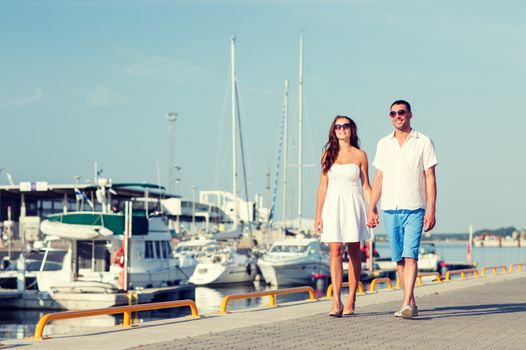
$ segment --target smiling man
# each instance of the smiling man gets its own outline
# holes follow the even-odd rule
[[[397,270],[404,289],[404,297],[403,304],[400,310],[394,313],[395,317],[410,318],[418,315],[418,310],[414,296],[414,289],[418,268],[418,254],[422,231],[430,231],[435,225],[436,189],[435,166],[438,164],[433,144],[430,138],[412,129],[411,124],[412,115],[410,103],[403,100],[398,100],[392,103],[389,115],[395,130],[378,142],[376,154],[373,164],[376,169],[368,215],[368,226],[375,228],[378,224],[378,214],[373,210],[381,196],[381,208],[384,212],[384,226],[390,242],[392,260],[397,262]]]

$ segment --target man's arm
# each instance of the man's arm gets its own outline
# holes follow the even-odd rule
[[[435,213],[436,209],[436,201],[437,191],[435,169],[435,165],[425,170],[426,185],[427,201],[427,208],[426,213],[424,219],[424,230],[425,232],[429,231],[433,229],[436,223]]]
[[[367,225],[373,228],[378,225],[378,213],[376,207],[381,195],[382,189],[383,172],[377,168],[373,183],[370,199],[368,211],[368,221]]]

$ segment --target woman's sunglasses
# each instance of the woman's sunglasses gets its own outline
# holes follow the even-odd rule
[[[342,129],[345,130],[347,130],[351,128],[351,124],[350,123],[346,123],[344,124],[335,124],[334,127],[335,130],[338,131]]]

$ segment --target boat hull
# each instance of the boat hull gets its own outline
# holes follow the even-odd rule
[[[266,283],[272,285],[289,285],[311,283],[313,274],[321,274],[327,276],[330,274],[330,267],[328,262],[320,261],[293,261],[269,262],[264,260],[260,260],[257,265],[261,271]]]
[[[256,273],[256,267],[254,263],[251,263],[247,265],[241,264],[227,264],[205,263],[198,264],[188,282],[197,285],[219,285],[251,282],[255,279]]]

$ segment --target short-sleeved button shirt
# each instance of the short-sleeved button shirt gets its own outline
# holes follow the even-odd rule
[[[383,173],[381,203],[382,210],[386,210],[407,209],[412,210],[421,208],[425,209],[427,205],[426,180],[424,171],[438,164],[434,146],[430,138],[414,130],[413,129],[402,146],[400,146],[393,132],[380,140],[377,145],[377,149],[373,165]]]

